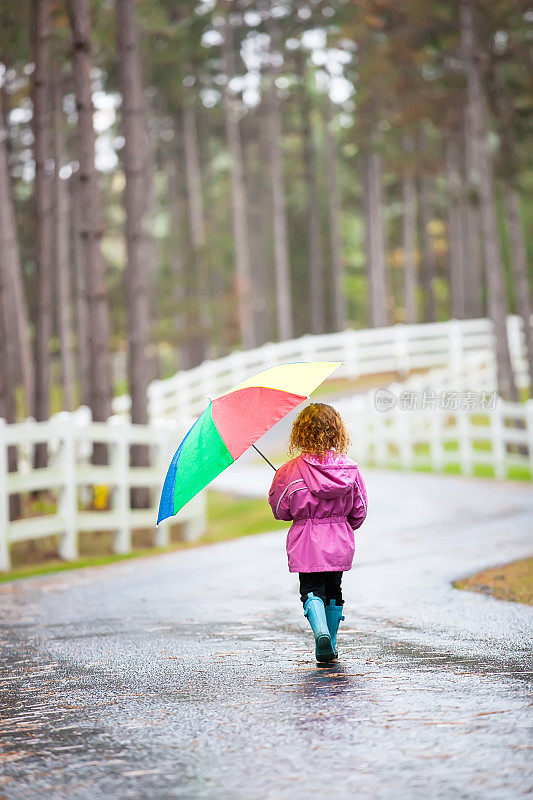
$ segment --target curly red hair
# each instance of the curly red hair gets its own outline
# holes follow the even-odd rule
[[[345,455],[351,442],[347,429],[340,415],[332,406],[321,403],[313,403],[303,408],[293,425],[289,442],[289,450],[291,454],[297,449],[316,456],[322,461],[328,450],[334,450]]]

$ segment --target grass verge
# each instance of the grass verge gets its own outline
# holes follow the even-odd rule
[[[78,560],[70,562],[60,561],[57,556],[57,538],[36,540],[31,543],[31,554],[26,558],[33,563],[15,563],[15,568],[9,572],[0,574],[0,583],[4,583],[45,574],[96,566],[100,566],[136,558],[177,551],[259,533],[286,528],[288,523],[275,521],[266,500],[230,497],[210,490],[207,500],[207,529],[205,535],[194,542],[188,542],[178,538],[167,547],[159,548],[143,546],[137,547],[127,554],[119,555],[110,552],[102,554],[93,554],[94,547],[110,549],[112,542],[111,535],[99,534],[86,534],[80,542],[80,549],[85,552]],[[149,541],[152,532],[148,532],[140,541]]]
[[[456,475],[468,478],[469,477],[489,478],[497,480],[505,480],[528,481],[533,480],[533,475],[530,469],[526,466],[508,465],[505,477],[498,479],[492,465],[478,464],[474,464],[471,472],[463,470],[460,463],[456,463],[450,462],[446,464],[439,470],[435,470],[429,462],[425,462],[421,459],[410,468],[406,468],[398,461],[391,460],[379,465],[371,459],[360,463],[360,467],[377,468],[387,470],[405,472],[421,472],[435,474],[443,474]],[[357,461],[357,455],[355,452],[355,460]]]
[[[525,559],[488,569],[466,578],[453,583],[454,588],[478,592],[503,600],[533,605],[533,556]]]

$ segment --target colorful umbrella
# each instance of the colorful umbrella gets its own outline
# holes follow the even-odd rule
[[[174,515],[202,489],[240,456],[264,434],[296,406],[306,399],[342,362],[298,362],[269,368],[246,380],[211,402],[183,439],[172,460],[163,486],[158,515],[158,523]]]

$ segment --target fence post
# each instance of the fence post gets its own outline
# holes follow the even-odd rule
[[[432,470],[436,472],[442,471],[443,467],[442,419],[444,418],[440,409],[428,409],[430,417],[430,454]]]
[[[371,438],[374,442],[375,465],[378,467],[387,467],[387,445],[386,440],[388,429],[386,417],[388,413],[394,413],[394,411],[388,412],[380,412],[372,408],[371,418],[373,423],[373,429],[371,434]]]
[[[456,391],[460,391],[461,374],[462,373],[464,358],[464,347],[462,326],[460,321],[456,319],[452,319],[447,323],[449,334],[449,357],[450,371],[452,378],[451,388]]]
[[[164,476],[168,467],[172,452],[168,445],[170,435],[170,430],[165,426],[161,426],[161,434],[154,448],[154,461],[157,466],[160,475]],[[166,547],[170,544],[169,523],[165,522],[155,527],[154,538],[154,546],[159,547]],[[154,501],[153,505],[155,514],[157,514],[157,504],[159,492],[159,486],[157,489],[151,488],[154,495]],[[180,434],[184,433],[181,429]]]
[[[3,434],[7,426],[4,419],[0,419],[0,571],[9,571],[11,564],[9,550],[9,530],[10,524],[9,504],[8,481],[8,450],[5,437]]]
[[[162,381],[158,380],[154,380],[147,386],[147,395],[148,417],[150,423],[156,417],[160,403],[160,399],[162,388]]]
[[[527,379],[528,373],[525,355],[525,341],[523,336],[522,321],[520,317],[516,315],[507,315],[507,334],[509,345],[510,356],[515,380],[518,386],[527,386]]]
[[[60,451],[58,461],[62,479],[62,484],[58,506],[58,510],[63,520],[64,529],[59,541],[59,554],[62,559],[69,561],[74,560],[78,557],[77,516],[77,468],[74,433],[75,426],[72,413],[62,412],[56,416],[61,430]]]
[[[123,554],[131,551],[130,507],[129,466],[130,457],[129,452],[128,423],[119,418],[113,421],[116,426],[115,441],[112,448],[112,454],[113,478],[115,482],[113,509],[118,517],[118,525],[114,534],[113,551],[118,554]]]
[[[183,533],[185,541],[195,541],[202,536],[205,531],[206,525],[206,492],[202,490],[190,503],[191,508],[189,511],[193,510],[189,519],[184,522],[183,529]]]
[[[525,404],[526,408],[526,414],[525,418],[526,426],[527,443],[529,459],[530,479],[533,480],[533,399],[528,399]]]
[[[317,360],[317,350],[316,343],[317,335],[305,334],[299,338],[298,342],[301,348],[302,360],[305,361],[310,361]]]
[[[405,413],[400,411],[396,406],[389,411],[394,415],[395,446],[398,452],[398,463],[400,468],[405,468],[408,457],[407,449],[406,445],[407,441],[407,428],[408,424]]]
[[[495,478],[506,478],[506,456],[504,415],[505,413],[498,404],[491,415],[492,451],[494,471]]]
[[[349,329],[344,332],[343,360],[346,362],[346,375],[351,378],[358,379],[360,372],[359,347],[359,338],[358,331]]]
[[[459,409],[454,412],[457,422],[457,430],[459,443],[460,465],[462,471],[469,475],[473,474],[472,446],[469,429],[469,418],[467,410],[463,409]]]
[[[396,362],[396,371],[403,379],[410,373],[410,363],[408,341],[407,333],[404,324],[397,324],[393,329],[395,339],[394,340],[394,351]]]
[[[262,346],[262,349],[266,365],[269,366],[279,363],[279,360],[277,356],[277,349],[273,343],[269,342]]]
[[[201,366],[201,373],[200,378],[201,390],[204,396],[207,398],[207,396],[212,394],[212,390],[214,366],[213,362],[209,360],[205,360]]]
[[[236,350],[230,354],[228,358],[229,366],[229,374],[231,383],[230,386],[236,385],[241,382],[241,378],[242,368],[241,369],[242,351]]]
[[[153,541],[154,541],[154,547],[166,547],[170,544],[169,527],[168,523],[165,521],[158,525],[155,529]]]

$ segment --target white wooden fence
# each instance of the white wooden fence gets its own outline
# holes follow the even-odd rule
[[[453,366],[414,375],[405,382],[390,384],[386,390],[375,390],[339,401],[335,405],[349,426],[353,442],[352,455],[359,463],[388,468],[425,469],[507,478],[533,479],[533,399],[523,403],[504,402],[496,395],[496,378],[493,360],[482,354],[469,354],[459,370]]]
[[[238,351],[214,361],[206,361],[196,368],[179,372],[167,380],[153,382],[148,388],[150,420],[174,419],[185,425],[205,408],[208,396],[218,396],[254,373],[273,365],[295,361],[321,360],[344,361],[334,376],[351,378],[387,372],[397,372],[405,377],[411,370],[453,364],[460,368],[463,361],[470,353],[485,353],[494,358],[494,337],[492,324],[487,318],[412,325],[397,325],[375,329],[353,330],[321,335],[307,335],[294,340],[268,344],[248,351]],[[511,315],[508,319],[508,333],[514,371],[519,386],[527,386],[527,365],[525,360],[521,319]],[[125,395],[115,399],[113,408],[116,414],[127,414],[130,399]]]
[[[149,385],[150,426],[131,425],[127,420],[129,398],[125,395],[114,400],[115,416],[106,423],[92,423],[83,408],[72,414],[63,413],[42,424],[30,420],[10,426],[0,422],[0,570],[9,569],[9,545],[14,542],[58,534],[62,558],[73,559],[77,557],[79,536],[88,531],[103,530],[112,532],[115,552],[127,552],[131,547],[131,531],[154,527],[160,487],[174,449],[193,418],[205,408],[208,396],[217,396],[254,373],[272,365],[295,361],[328,360],[345,362],[335,376],[351,378],[394,371],[405,378],[413,369],[442,367],[444,375],[432,369],[427,379],[413,376],[412,380],[444,388],[443,382],[458,390],[461,375],[467,388],[478,389],[495,385],[493,326],[486,318],[343,332],[268,344],[253,350],[238,352]],[[428,461],[433,469],[447,468],[459,456],[462,471],[471,472],[480,464],[492,466],[496,475],[506,475],[513,466],[531,465],[532,435],[531,401],[525,405],[499,404],[497,413],[491,412],[489,425],[482,423],[483,417],[466,410],[409,412],[396,409],[389,413],[376,412],[373,392],[338,405],[347,416],[355,435],[357,459],[390,467],[392,461],[406,467],[417,467]],[[9,495],[43,491],[58,496],[53,513],[9,521]],[[519,386],[528,385],[521,323],[517,317],[507,318],[512,362]],[[179,521],[185,524],[188,539],[197,536],[205,527],[204,497],[200,495],[180,512]],[[109,510],[87,510],[80,501],[87,487],[102,485],[112,488]],[[136,444],[149,446],[152,466],[144,468],[129,466],[129,448]],[[151,509],[131,509],[130,488],[145,485],[151,490]],[[33,470],[30,459],[35,443],[47,441],[50,457],[47,469]],[[94,442],[106,442],[111,453],[109,466],[90,465],[90,454]],[[17,447],[19,471],[8,473],[7,454],[9,446]],[[163,545],[168,539],[168,530],[163,526],[154,531],[154,544]]]
[[[94,531],[110,531],[113,535],[113,549],[116,554],[130,552],[132,530],[153,529],[153,546],[165,546],[169,539],[168,521],[155,528],[160,489],[172,455],[184,432],[175,425],[133,425],[120,418],[112,418],[106,423],[94,423],[87,419],[87,409],[81,409],[71,414],[63,412],[45,422],[28,421],[9,425],[0,420],[0,570],[8,570],[10,566],[9,546],[15,542],[55,535],[59,535],[59,555],[66,560],[77,559],[80,533]],[[40,513],[36,516],[9,521],[9,496],[46,490],[58,501],[52,513]],[[205,500],[202,495],[190,502],[180,515],[179,522],[183,523],[185,539],[197,538],[205,529]],[[93,492],[87,490],[97,485],[110,488],[109,509],[91,510],[84,507],[83,496],[93,497]],[[131,445],[146,445],[149,449],[151,467],[130,467],[130,449]],[[31,460],[34,444],[47,441],[50,462],[44,469],[33,469]],[[149,508],[139,509],[131,507],[129,490],[134,487],[148,487],[151,503]],[[104,466],[91,465],[90,456],[94,443],[105,443],[109,450],[109,464]],[[17,472],[7,472],[9,446],[17,447],[18,467]]]

